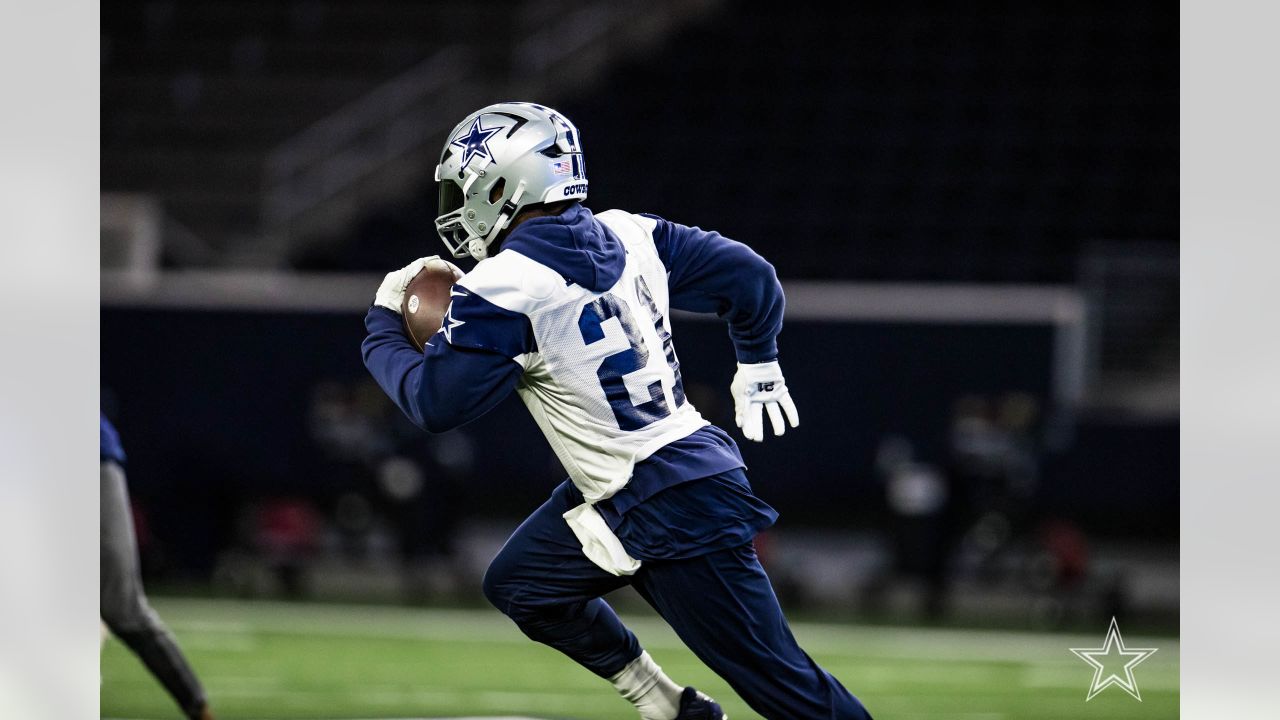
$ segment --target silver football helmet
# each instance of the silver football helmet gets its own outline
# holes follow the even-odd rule
[[[579,134],[575,126],[555,110],[535,103],[507,102],[487,106],[467,116],[449,135],[434,175],[439,185],[439,215],[435,222],[438,233],[455,258],[470,255],[479,261],[487,258],[489,245],[522,209],[533,204],[586,199],[588,186]]]

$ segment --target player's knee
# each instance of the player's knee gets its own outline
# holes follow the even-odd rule
[[[535,586],[530,584],[527,579],[504,571],[502,565],[495,562],[487,570],[483,580],[482,587],[486,599],[496,608],[523,628],[528,622],[535,622],[548,613],[548,603],[539,600],[541,595]]]
[[[121,598],[110,600],[104,597],[100,607],[101,617],[113,634],[119,637],[151,631],[159,623],[144,597],[139,594],[127,594]]]

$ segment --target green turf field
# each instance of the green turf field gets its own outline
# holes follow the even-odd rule
[[[153,604],[170,625],[207,686],[220,718],[413,718],[470,715],[522,715],[551,718],[635,720],[633,712],[607,684],[551,650],[526,640],[509,621],[494,611],[159,599]],[[793,627],[804,647],[864,701],[878,720],[1139,719],[1178,717],[1178,646],[1176,639],[1124,635],[1127,645],[1160,648],[1134,671],[1142,703],[1113,687],[1085,703],[1093,671],[1067,649],[1100,646],[1106,627],[1088,636],[1004,632],[798,624]],[[102,657],[102,714],[110,718],[172,718],[178,716],[165,695],[121,643],[108,639]],[[622,615],[672,678],[706,691],[721,701],[732,720],[758,719],[722,682],[696,660],[654,615]]]

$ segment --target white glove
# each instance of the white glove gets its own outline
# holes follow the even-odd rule
[[[735,421],[747,439],[759,442],[764,440],[763,413],[767,411],[776,437],[785,434],[786,425],[783,420],[783,411],[792,427],[798,427],[798,412],[786,386],[778,362],[774,361],[757,364],[739,364],[730,388],[735,402]]]
[[[405,291],[409,283],[425,265],[428,261],[440,257],[437,255],[420,258],[401,269],[387,274],[376,293],[374,304],[392,310],[400,315]]]

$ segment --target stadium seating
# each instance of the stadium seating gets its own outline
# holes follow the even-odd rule
[[[234,255],[237,243],[259,234],[262,164],[270,148],[433,53],[446,42],[467,41],[507,29],[502,24],[459,21],[493,11],[467,3],[305,2],[217,0],[203,3],[135,2],[102,16],[102,189],[158,194],[170,213],[215,247]]]
[[[643,209],[738,236],[768,253],[784,277],[1063,283],[1075,279],[1080,249],[1093,239],[1177,243],[1177,19],[1153,3],[1035,6],[873,5],[837,13],[819,4],[768,6],[728,2],[662,42],[662,50],[610,68],[604,79],[548,100],[570,114],[582,129],[591,164],[593,206]],[[260,231],[262,160],[272,147],[448,43],[475,44],[467,57],[497,67],[508,61],[504,3],[218,2],[199,4],[152,2],[103,17],[103,189],[157,192],[171,214],[227,254]],[[350,227],[331,230],[345,244],[341,252],[296,254],[295,266],[364,269],[384,261],[374,246],[404,246],[431,235],[434,197],[424,186],[403,188],[413,201],[372,207]],[[478,21],[458,23],[459,11]]]
[[[767,250],[784,277],[994,281],[1064,281],[1073,278],[1078,250],[1089,239],[1176,241],[1178,216],[1177,19],[1144,3],[1119,3],[1103,7],[1062,5],[1051,22],[1038,6],[868,5],[838,18],[818,4],[794,4],[749,12],[741,4],[671,40],[664,54],[616,71],[609,85],[629,89],[625,95],[586,93],[563,104],[582,130],[592,161],[595,204],[649,209],[685,222],[717,227]]]

